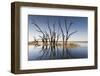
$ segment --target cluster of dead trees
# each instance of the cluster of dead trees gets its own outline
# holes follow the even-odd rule
[[[52,24],[53,28],[53,30],[50,26],[52,25],[50,25],[50,21],[48,19],[47,21],[47,25],[48,33],[46,30],[42,30],[37,23],[34,22],[32,23],[35,27],[37,32],[42,33],[38,36],[41,38],[43,46],[44,45],[57,46],[59,41],[59,39],[63,39],[61,40],[63,45],[63,46],[68,44],[68,41],[71,36],[78,31],[74,31],[70,33],[70,30],[73,24],[73,22],[71,22],[67,23],[67,19],[65,19],[64,22],[63,27],[61,21],[61,20],[56,21],[58,22],[57,28],[55,27],[57,23],[56,22]],[[66,33],[64,30],[65,27]]]

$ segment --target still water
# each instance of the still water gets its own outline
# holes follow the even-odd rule
[[[61,48],[57,47],[43,46],[39,46],[29,45],[28,58],[29,61],[34,60],[46,60],[61,59],[75,59],[84,58],[88,58],[88,48],[87,43],[76,43],[81,46],[77,47],[71,48],[63,48],[59,47]]]

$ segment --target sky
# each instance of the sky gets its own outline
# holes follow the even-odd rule
[[[48,20],[49,22],[50,28],[53,29],[53,24],[55,24],[56,31],[57,33],[61,33],[61,31],[59,27],[58,22],[60,20],[62,28],[65,34],[66,29],[65,31],[65,25],[64,21],[66,18],[67,25],[68,27],[71,21],[73,23],[69,31],[69,33],[76,31],[78,31],[76,33],[71,36],[71,38],[69,38],[69,41],[88,41],[88,18],[86,17],[81,17],[67,16],[51,16],[37,15],[28,15],[28,23],[29,37],[29,41],[33,41],[35,39],[33,38],[40,39],[39,35],[43,36],[42,35],[42,34],[37,31],[35,31],[39,29],[33,24],[31,23],[34,23],[38,25],[42,30],[42,31],[46,32],[45,31],[49,32],[47,24]],[[60,37],[60,42],[62,40]]]

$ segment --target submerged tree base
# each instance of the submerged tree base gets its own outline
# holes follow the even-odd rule
[[[76,43],[72,42],[68,42],[67,44],[65,43],[66,44],[62,44],[62,42],[58,42],[58,43],[54,45],[54,44],[45,43],[43,44],[40,40],[38,43],[32,42],[27,43],[30,45],[39,46],[49,46],[53,47],[66,48],[73,48],[80,47],[80,45]]]

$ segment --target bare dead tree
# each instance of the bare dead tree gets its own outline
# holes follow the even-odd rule
[[[69,34],[70,29],[73,24],[73,22],[70,22],[68,27],[67,20],[66,19],[64,20],[65,24],[66,34],[66,46],[68,41],[68,40],[71,36],[77,32],[78,31],[74,31],[70,33]]]
[[[60,34],[57,34],[56,39],[56,45],[57,45],[59,40]]]
[[[61,30],[63,43],[63,48],[64,46],[64,40],[65,36],[62,28],[60,20],[59,19],[58,23]]]
[[[52,32],[50,31],[52,31],[49,24],[49,20],[47,18],[47,26],[49,30],[49,42],[51,46],[52,38]]]
[[[34,45],[38,45],[38,41],[34,36]]]
[[[56,45],[55,44],[55,22],[53,25],[53,30],[51,30],[50,24],[48,18],[47,20],[47,24],[49,32],[49,40],[50,46]]]
[[[49,33],[48,35],[47,31],[45,31],[45,43],[47,46],[49,38]]]
[[[56,22],[53,24],[53,29],[52,33],[53,37],[53,45],[55,45],[55,44],[56,40],[55,42],[56,36],[55,26]]]
[[[42,30],[36,23],[31,23],[34,24],[37,28],[36,32],[37,31],[41,33],[42,33],[43,37],[42,38],[43,45],[44,45],[45,39],[45,34]]]
[[[57,31],[56,38],[56,46],[58,43],[60,35],[59,30],[59,26]]]

